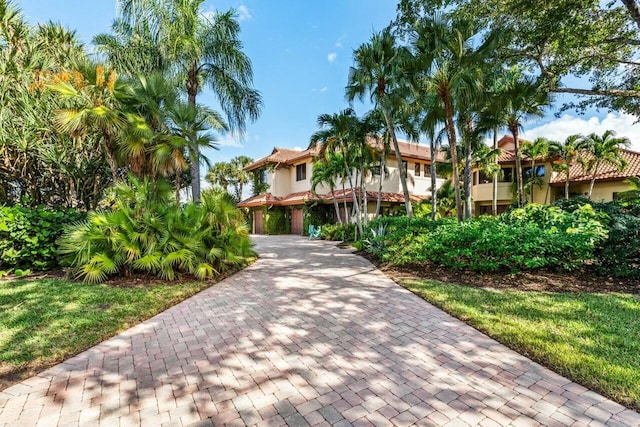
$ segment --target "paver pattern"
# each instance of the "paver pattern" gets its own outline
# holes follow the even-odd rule
[[[308,241],[293,236],[255,237],[261,259],[247,269],[139,325],[17,385],[0,392],[0,426],[132,425],[167,426],[196,425],[343,426],[424,425],[479,426],[585,425],[640,426],[640,415],[548,370],[509,349],[427,303],[391,281],[367,261],[328,242]]]

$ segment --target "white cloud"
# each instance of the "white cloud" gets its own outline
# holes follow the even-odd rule
[[[238,134],[232,133],[228,133],[223,136],[218,138],[218,140],[214,143],[219,147],[227,147],[242,148],[244,147],[243,142]]]
[[[241,21],[248,20],[252,18],[252,16],[248,8],[244,5],[240,5],[238,8],[237,13],[238,11],[239,21]]]
[[[327,88],[329,87],[325,86],[321,88],[320,91],[322,93],[327,91],[329,89]]]
[[[203,17],[212,22],[215,18],[216,14],[215,10],[208,10],[200,13]]]
[[[338,40],[335,44],[335,47],[338,48],[342,48],[343,46],[341,42],[339,41]]]
[[[332,63],[336,60],[337,56],[337,53],[333,52],[327,55],[327,60],[331,63]]]
[[[557,119],[543,125],[526,130],[521,136],[525,139],[532,140],[538,137],[544,137],[551,140],[564,141],[568,136],[576,134],[582,134],[584,135],[592,133],[601,134],[608,130],[614,130],[617,137],[627,137],[631,141],[632,149],[640,151],[640,124],[634,124],[636,117],[622,113],[609,113],[607,116],[601,119],[597,117],[586,118],[578,117],[566,114]]]
[[[294,146],[296,147],[292,147],[291,150],[303,151],[306,149],[300,146]]]

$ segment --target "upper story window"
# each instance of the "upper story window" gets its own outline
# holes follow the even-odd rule
[[[402,161],[402,162],[404,173],[405,179],[407,176],[408,166],[408,162],[406,161]]]
[[[485,173],[485,172],[481,170],[481,171],[478,172],[478,182],[475,184],[485,184],[490,183],[492,182],[492,178]]]
[[[429,164],[424,164],[423,168],[423,172],[425,177],[431,174],[431,165]]]
[[[533,176],[535,178],[537,178],[544,177],[545,173],[545,168],[544,164],[539,166],[535,166],[535,170]],[[523,168],[523,176],[528,179],[530,179],[532,175],[531,171],[531,167],[527,167]]]
[[[266,169],[265,169],[261,171],[261,182],[262,184],[266,184],[267,182],[267,175],[268,173]]]
[[[419,163],[415,163],[414,170],[414,175],[418,177],[421,173],[421,164]]]
[[[499,177],[499,182],[513,182],[513,168],[509,167],[507,168],[503,167],[501,170],[502,174]]]
[[[296,181],[301,181],[306,180],[307,165],[308,164],[305,163],[298,165],[296,167]]]

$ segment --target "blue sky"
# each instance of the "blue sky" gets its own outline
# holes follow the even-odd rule
[[[241,23],[245,51],[253,62],[255,87],[262,92],[264,103],[263,113],[256,123],[249,125],[244,140],[239,140],[230,135],[220,137],[220,151],[207,153],[212,162],[228,160],[238,155],[246,155],[256,159],[269,154],[273,147],[306,147],[311,134],[317,130],[316,119],[321,113],[333,113],[347,107],[344,92],[353,50],[368,39],[373,32],[381,29],[395,18],[396,2],[391,0],[336,0],[314,1],[288,0],[266,1],[262,0],[226,1],[205,1],[205,11],[236,9]],[[115,0],[17,0],[16,4],[22,9],[28,21],[34,23],[51,20],[77,30],[79,37],[89,46],[94,35],[107,31],[116,14]],[[561,106],[562,98],[558,98],[554,109],[550,109],[546,117],[526,125],[524,136],[531,139],[540,136],[561,140],[573,133],[602,132],[613,127],[619,135],[631,138],[635,149],[640,150],[640,136],[633,117],[612,113],[591,111],[584,117],[571,112],[560,118],[554,116],[555,110]],[[214,106],[214,98],[209,94],[203,94],[199,101]],[[356,111],[360,114],[366,113],[366,106],[355,104]]]

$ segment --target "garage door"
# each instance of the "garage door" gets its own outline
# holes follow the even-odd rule
[[[299,209],[295,209],[291,211],[291,233],[295,235],[303,235],[303,211]]]
[[[253,212],[254,228],[254,233],[257,234],[263,234],[263,211],[261,210],[256,210]]]

